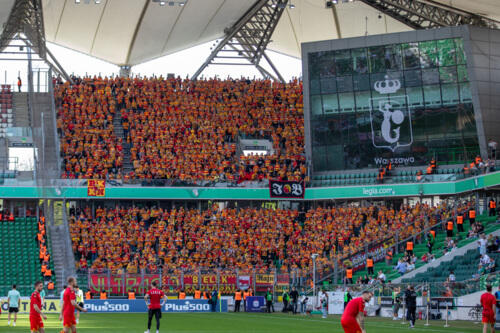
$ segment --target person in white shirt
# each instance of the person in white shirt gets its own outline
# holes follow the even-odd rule
[[[75,291],[76,303],[82,308],[84,308],[84,295],[82,290],[77,286],[75,286]],[[77,309],[76,323],[78,324],[79,323],[80,311]]]
[[[496,152],[498,144],[497,142],[492,139],[489,139],[488,143],[488,147],[490,151],[490,155],[492,159],[496,159]]]
[[[480,264],[482,267],[489,268],[487,267],[491,264],[491,260],[490,257],[486,254],[482,254],[480,260]]]
[[[450,271],[449,277],[448,278],[449,282],[455,282],[456,280],[456,278],[453,271]]]
[[[322,318],[327,318],[327,312],[328,300],[328,296],[324,288],[319,293],[319,299],[322,312]]]
[[[379,273],[378,278],[381,282],[385,282],[386,280],[386,276],[383,272],[383,271],[380,270]]]
[[[63,285],[63,287],[60,294],[60,307],[63,308],[63,299],[64,293],[67,287],[66,285]]]
[[[486,254],[486,248],[487,242],[486,238],[484,234],[481,234],[479,241],[478,239],[479,250],[481,255]]]

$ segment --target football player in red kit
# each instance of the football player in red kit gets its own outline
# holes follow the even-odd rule
[[[152,285],[152,289],[147,292],[145,296],[145,301],[148,306],[149,311],[148,312],[148,330],[144,333],[150,333],[153,315],[155,317],[156,323],[156,333],[159,333],[161,313],[161,307],[166,303],[167,298],[163,291],[159,290],[157,287],[157,282],[153,280]],[[151,300],[148,305],[148,299]],[[163,302],[160,301],[163,299]]]
[[[341,318],[341,324],[343,328],[345,333],[366,333],[366,330],[364,329],[365,303],[370,301],[370,300],[373,295],[370,291],[364,291],[361,297],[355,298],[350,301],[347,305]]]
[[[40,333],[44,333],[44,326],[42,318],[47,319],[46,315],[42,313],[42,301],[40,293],[43,289],[43,282],[39,281],[35,283],[35,290],[32,294],[30,300],[30,315],[29,315],[31,331],[33,333],[37,332]]]
[[[76,303],[76,297],[74,289],[77,280],[73,277],[69,277],[67,287],[63,295],[63,305],[59,319],[63,321],[63,332],[67,333],[71,332],[76,333],[76,326],[75,309],[77,309],[81,312],[87,312],[87,310],[83,308]]]
[[[487,284],[486,288],[487,292],[483,294],[480,299],[480,302],[483,308],[482,316],[483,328],[483,333],[487,332],[489,326],[492,333],[496,332],[495,331],[495,327],[496,299],[492,292],[492,286]]]

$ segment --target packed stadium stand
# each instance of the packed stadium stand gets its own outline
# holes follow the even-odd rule
[[[79,268],[109,269],[114,272],[123,271],[135,273],[143,269],[155,272],[158,268],[191,270],[198,268],[206,269],[261,270],[277,269],[283,272],[298,270],[310,273],[312,262],[311,253],[321,254],[316,263],[321,271],[332,272],[332,260],[348,258],[370,244],[389,240],[397,234],[403,239],[420,232],[426,225],[432,226],[451,216],[450,208],[444,204],[438,207],[419,205],[412,207],[402,207],[398,210],[381,206],[309,209],[304,215],[295,210],[269,209],[219,209],[215,206],[205,211],[180,209],[166,210],[155,208],[150,209],[134,207],[97,208],[93,218],[91,208],[76,209],[70,217],[70,226],[73,245]]]
[[[63,178],[137,179],[174,179],[189,183],[208,181],[242,182],[273,178],[285,180],[304,180],[306,176],[304,151],[302,83],[297,80],[284,84],[267,80],[202,80],[162,79],[84,78],[71,85],[67,82],[56,87],[56,97],[58,106],[58,129],[61,136],[61,152],[63,156]],[[273,144],[273,153],[263,156],[238,154],[236,143],[240,137],[269,139]],[[124,164],[131,164],[130,170],[124,169]]]

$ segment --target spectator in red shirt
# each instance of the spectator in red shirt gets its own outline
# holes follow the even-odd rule
[[[496,299],[494,295],[493,297],[492,290],[492,286],[487,284],[486,288],[487,292],[482,295],[480,299],[481,304],[483,309],[482,315],[483,329],[483,333],[486,333],[488,330],[488,325],[490,328],[490,332],[495,333],[495,323],[496,303]]]
[[[147,305],[149,309],[148,314],[148,330],[144,333],[150,333],[151,325],[153,316],[155,316],[156,324],[157,330],[156,328],[156,333],[159,333],[161,313],[161,309],[167,299],[166,295],[162,291],[157,288],[157,282],[153,280],[152,285],[152,289],[147,292],[145,296],[145,300]],[[163,303],[160,302],[163,297]],[[148,299],[150,299],[149,305],[148,303]]]
[[[362,296],[351,300],[347,305],[341,318],[341,324],[343,328],[345,333],[366,333],[364,327],[365,307],[365,303],[370,301],[370,300],[373,295],[370,291],[363,291]]]

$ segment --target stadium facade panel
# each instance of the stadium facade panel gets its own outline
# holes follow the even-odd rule
[[[315,172],[376,168],[391,161],[393,165],[416,166],[426,165],[433,157],[443,164],[460,164],[469,162],[477,155],[487,158],[487,141],[492,139],[498,142],[500,138],[500,119],[497,115],[500,98],[500,30],[496,30],[469,26],[454,27],[351,38],[302,44],[304,91],[306,154]]]

